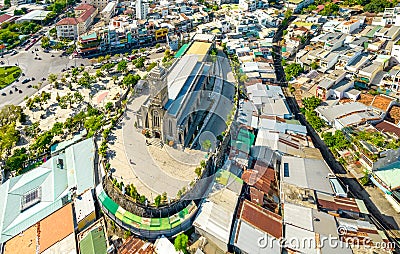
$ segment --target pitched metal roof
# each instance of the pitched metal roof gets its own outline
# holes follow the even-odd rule
[[[106,254],[107,252],[107,245],[103,227],[98,227],[90,232],[86,237],[82,239],[79,243],[80,254]]]

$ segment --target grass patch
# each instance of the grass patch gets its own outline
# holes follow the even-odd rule
[[[22,72],[20,68],[16,66],[6,66],[4,67],[0,67],[0,89],[2,89],[14,82],[20,76]]]

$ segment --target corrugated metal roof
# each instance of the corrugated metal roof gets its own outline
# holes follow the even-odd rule
[[[174,58],[178,58],[184,55],[186,51],[189,46],[189,44],[183,44],[182,46],[177,52],[174,56]]]
[[[104,231],[102,227],[98,227],[90,232],[88,235],[79,242],[80,254],[106,254],[107,252],[107,245],[105,236]]]
[[[268,235],[264,232],[253,226],[252,226],[244,221],[239,220],[236,227],[237,231],[234,237],[234,242],[235,246],[239,248],[246,253],[259,254],[269,253],[270,254],[277,254],[281,253],[280,245],[279,244],[279,239],[271,240],[275,237]],[[265,239],[267,244],[266,248],[260,248],[259,245],[260,245],[259,240],[261,237],[265,237],[268,239]],[[272,246],[268,245],[272,243]]]
[[[284,218],[285,224],[290,224],[310,231],[314,231],[313,223],[312,210],[311,208],[306,207],[293,204],[286,202],[284,205]]]
[[[19,176],[10,179],[0,186],[0,242],[6,241],[59,209],[70,200],[69,189],[76,185],[73,183],[78,183],[78,189],[88,186],[91,188],[94,184],[94,180],[84,179],[89,177],[94,174],[93,169],[93,160],[90,159],[90,154],[94,154],[94,148],[93,141],[89,139],[66,149],[72,151],[68,161],[64,153],[57,156],[53,157],[36,169]],[[23,210],[21,208],[21,203],[24,196],[30,191],[40,188],[41,199],[37,203]],[[64,161],[64,168],[57,165],[59,159]],[[73,171],[70,175],[72,180],[68,181],[68,175],[67,170]],[[93,151],[88,144],[92,144]],[[78,178],[77,180],[72,178]]]
[[[324,160],[320,159],[300,158],[288,156],[284,156],[282,159],[282,165],[287,164],[288,171],[288,175],[283,177],[283,182],[291,184],[299,187],[304,188],[310,189],[327,193],[334,194],[329,181],[328,176],[332,172]]]

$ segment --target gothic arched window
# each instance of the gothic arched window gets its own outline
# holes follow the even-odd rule
[[[153,111],[153,127],[158,127],[159,129],[160,125],[160,117],[158,111]]]

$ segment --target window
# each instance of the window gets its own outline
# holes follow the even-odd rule
[[[21,203],[21,210],[25,210],[40,202],[41,200],[41,187],[38,188],[30,191],[29,192],[22,196]]]
[[[160,117],[158,113],[158,111],[153,111],[153,127],[160,127]]]
[[[284,177],[289,177],[289,164],[288,163],[284,163]]]
[[[172,122],[173,121],[169,120],[169,135],[172,135]]]

